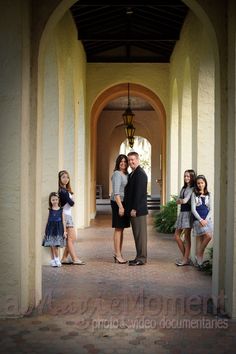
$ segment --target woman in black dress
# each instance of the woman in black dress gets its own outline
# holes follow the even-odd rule
[[[121,154],[117,157],[114,171],[112,177],[112,192],[111,196],[112,220],[112,226],[115,230],[114,231],[114,261],[120,264],[124,264],[128,262],[124,259],[122,255],[123,234],[124,228],[130,227],[130,222],[129,218],[125,213],[123,202],[124,196],[124,190],[128,180],[128,174],[127,170],[128,166],[128,160],[126,155]]]

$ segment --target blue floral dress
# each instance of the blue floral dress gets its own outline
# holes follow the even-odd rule
[[[64,229],[62,215],[63,210],[61,207],[59,210],[55,210],[51,209],[49,211],[48,221],[46,226],[45,233],[42,243],[42,246],[47,247],[65,247],[66,245],[66,240],[64,236]]]

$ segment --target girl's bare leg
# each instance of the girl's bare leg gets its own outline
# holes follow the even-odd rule
[[[74,227],[70,227],[72,228],[67,228],[67,246],[64,252],[63,257],[64,259],[64,255],[67,254],[67,257],[69,253],[71,257],[73,261],[74,261],[78,260],[78,256],[76,254],[74,246],[74,240],[76,239],[76,235]]]
[[[185,247],[183,241],[182,241],[180,236],[182,232],[182,229],[176,229],[175,232],[174,236],[175,240],[176,241],[179,248],[181,252],[183,257],[184,257],[185,253]]]
[[[52,261],[54,258],[54,247],[50,247],[51,257]]]
[[[205,249],[209,242],[211,241],[212,235],[207,233],[208,234],[205,234],[201,236],[199,237],[201,237],[201,241],[199,246],[197,254],[197,258],[201,261],[203,260],[203,257]]]
[[[66,246],[63,253],[62,260],[66,260],[69,254],[68,248],[67,244]]]
[[[189,260],[191,245],[191,230],[190,228],[186,228],[184,232],[185,234],[185,245],[184,243],[185,251],[183,257],[183,261],[186,262],[190,261]]]
[[[195,257],[198,264],[201,264],[202,262],[202,257],[200,253],[201,245],[203,240],[203,236],[198,236],[196,240],[196,257]]]
[[[58,258],[58,248],[57,247],[53,247],[54,257],[55,259],[55,257]]]

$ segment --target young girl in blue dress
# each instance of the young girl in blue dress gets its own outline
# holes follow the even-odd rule
[[[202,267],[203,263],[203,258],[205,249],[208,244],[212,238],[213,231],[212,216],[212,204],[211,195],[208,190],[207,185],[207,181],[204,175],[198,175],[196,179],[196,186],[192,195],[191,200],[191,207],[192,213],[194,217],[193,228],[193,236],[199,237],[199,242],[195,259],[196,259],[197,266]]]
[[[192,217],[191,210],[191,197],[193,190],[196,175],[194,170],[190,169],[184,172],[184,184],[180,192],[179,197],[175,203],[180,204],[180,209],[181,209],[175,224],[175,239],[180,250],[182,254],[182,259],[176,260],[175,264],[179,266],[183,266],[191,264],[189,256],[190,256],[191,240]],[[181,235],[184,231],[184,241],[182,240]]]
[[[49,212],[47,224],[45,230],[45,234],[42,242],[42,246],[46,247],[50,247],[51,251],[51,260],[50,264],[54,267],[60,267],[61,263],[58,256],[58,247],[65,247],[66,243],[67,234],[66,233],[66,228],[63,213],[63,209],[59,205],[59,195],[53,191],[49,196]]]

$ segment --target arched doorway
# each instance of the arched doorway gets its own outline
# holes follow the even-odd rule
[[[95,198],[96,194],[96,182],[97,160],[97,125],[99,117],[102,111],[108,102],[118,97],[125,96],[127,95],[127,83],[123,83],[109,88],[102,93],[100,95],[97,99],[93,105],[91,112],[91,181],[91,209],[93,210],[92,214],[95,215],[96,207],[96,202]],[[151,104],[157,115],[160,123],[160,138],[161,136],[160,146],[159,162],[161,165],[161,174],[160,178],[163,182],[161,200],[162,198],[162,203],[165,203],[166,197],[166,128],[166,115],[164,107],[162,103],[157,95],[147,88],[141,85],[132,83],[130,86],[130,95],[144,98],[148,102]],[[117,149],[116,153],[117,155],[118,151]],[[162,158],[160,158],[161,154]]]

